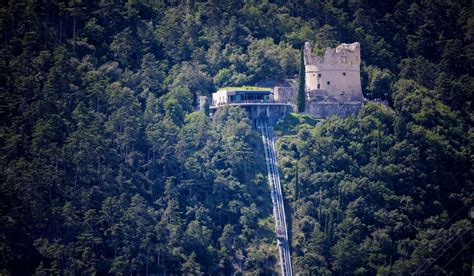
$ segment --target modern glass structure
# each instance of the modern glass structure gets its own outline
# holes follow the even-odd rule
[[[274,100],[273,93],[273,89],[269,88],[251,87],[229,87],[220,89],[212,95],[212,104],[210,108],[211,114],[215,112],[220,108],[224,106],[235,105],[240,106],[246,109],[255,127],[258,120],[261,119],[266,119],[270,122],[275,122],[286,114],[292,111],[292,108],[290,104],[285,102],[278,102]]]

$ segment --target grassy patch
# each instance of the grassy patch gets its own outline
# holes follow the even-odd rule
[[[242,86],[240,87],[224,87],[217,89],[220,90],[246,90],[253,91],[251,90],[258,91],[273,91],[273,89],[271,88],[260,87],[250,86]]]
[[[277,124],[274,129],[276,135],[280,136],[287,135],[295,135],[298,131],[299,128],[307,126],[315,126],[322,119],[317,119],[309,115],[305,114],[289,113],[279,122]]]

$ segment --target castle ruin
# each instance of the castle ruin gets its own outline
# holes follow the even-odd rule
[[[336,115],[344,117],[356,112],[361,106],[364,100],[362,93],[360,77],[360,65],[361,61],[360,50],[360,44],[356,42],[351,44],[342,44],[334,48],[326,48],[324,56],[313,55],[310,43],[306,42],[304,46],[305,82],[305,87],[307,99],[306,104],[306,113],[318,118],[325,118],[332,115]],[[274,87],[275,100],[295,102],[297,91],[297,86],[283,87]]]
[[[344,117],[357,112],[365,100],[362,93],[360,77],[360,44],[356,42],[351,44],[342,44],[335,48],[326,48],[324,56],[313,55],[310,44],[306,41],[304,48],[306,107],[305,113],[317,118],[326,118],[333,115]],[[232,87],[222,88],[212,94],[212,102],[210,108],[211,115],[222,106],[236,105],[246,109],[255,126],[258,120],[265,118],[271,123],[275,123],[279,119],[292,110],[297,111],[296,104],[298,81],[294,79],[279,81],[279,85],[275,85],[273,89],[257,87]],[[205,97],[200,97],[199,102],[202,109],[206,101]]]
[[[363,100],[360,79],[360,44],[356,42],[351,44],[342,44],[335,48],[327,48],[325,52],[324,56],[317,56],[312,54],[310,45],[307,41],[304,47],[305,75],[306,81],[305,86],[307,92],[313,92],[317,98],[326,98],[340,102],[359,101]]]

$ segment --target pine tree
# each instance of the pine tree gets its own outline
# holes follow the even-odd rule
[[[196,261],[196,253],[194,252],[192,252],[192,254],[186,258],[185,264],[184,262],[182,266],[182,271],[183,273],[193,275],[191,274],[198,275],[201,273],[201,268],[200,264]]]
[[[298,112],[300,112],[300,113],[305,111],[306,100],[305,95],[305,73],[304,58],[304,54],[303,47],[300,53],[300,58],[299,79],[299,84],[297,98],[297,104]]]

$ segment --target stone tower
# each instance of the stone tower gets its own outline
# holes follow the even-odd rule
[[[334,48],[327,48],[325,52],[324,56],[317,56],[312,54],[310,43],[306,42],[304,48],[304,57],[306,73],[306,83],[305,87],[308,94],[309,98],[319,98],[318,101],[347,102],[363,101],[360,77],[360,64],[361,60],[360,51],[360,44],[357,42],[350,44],[342,44]]]

